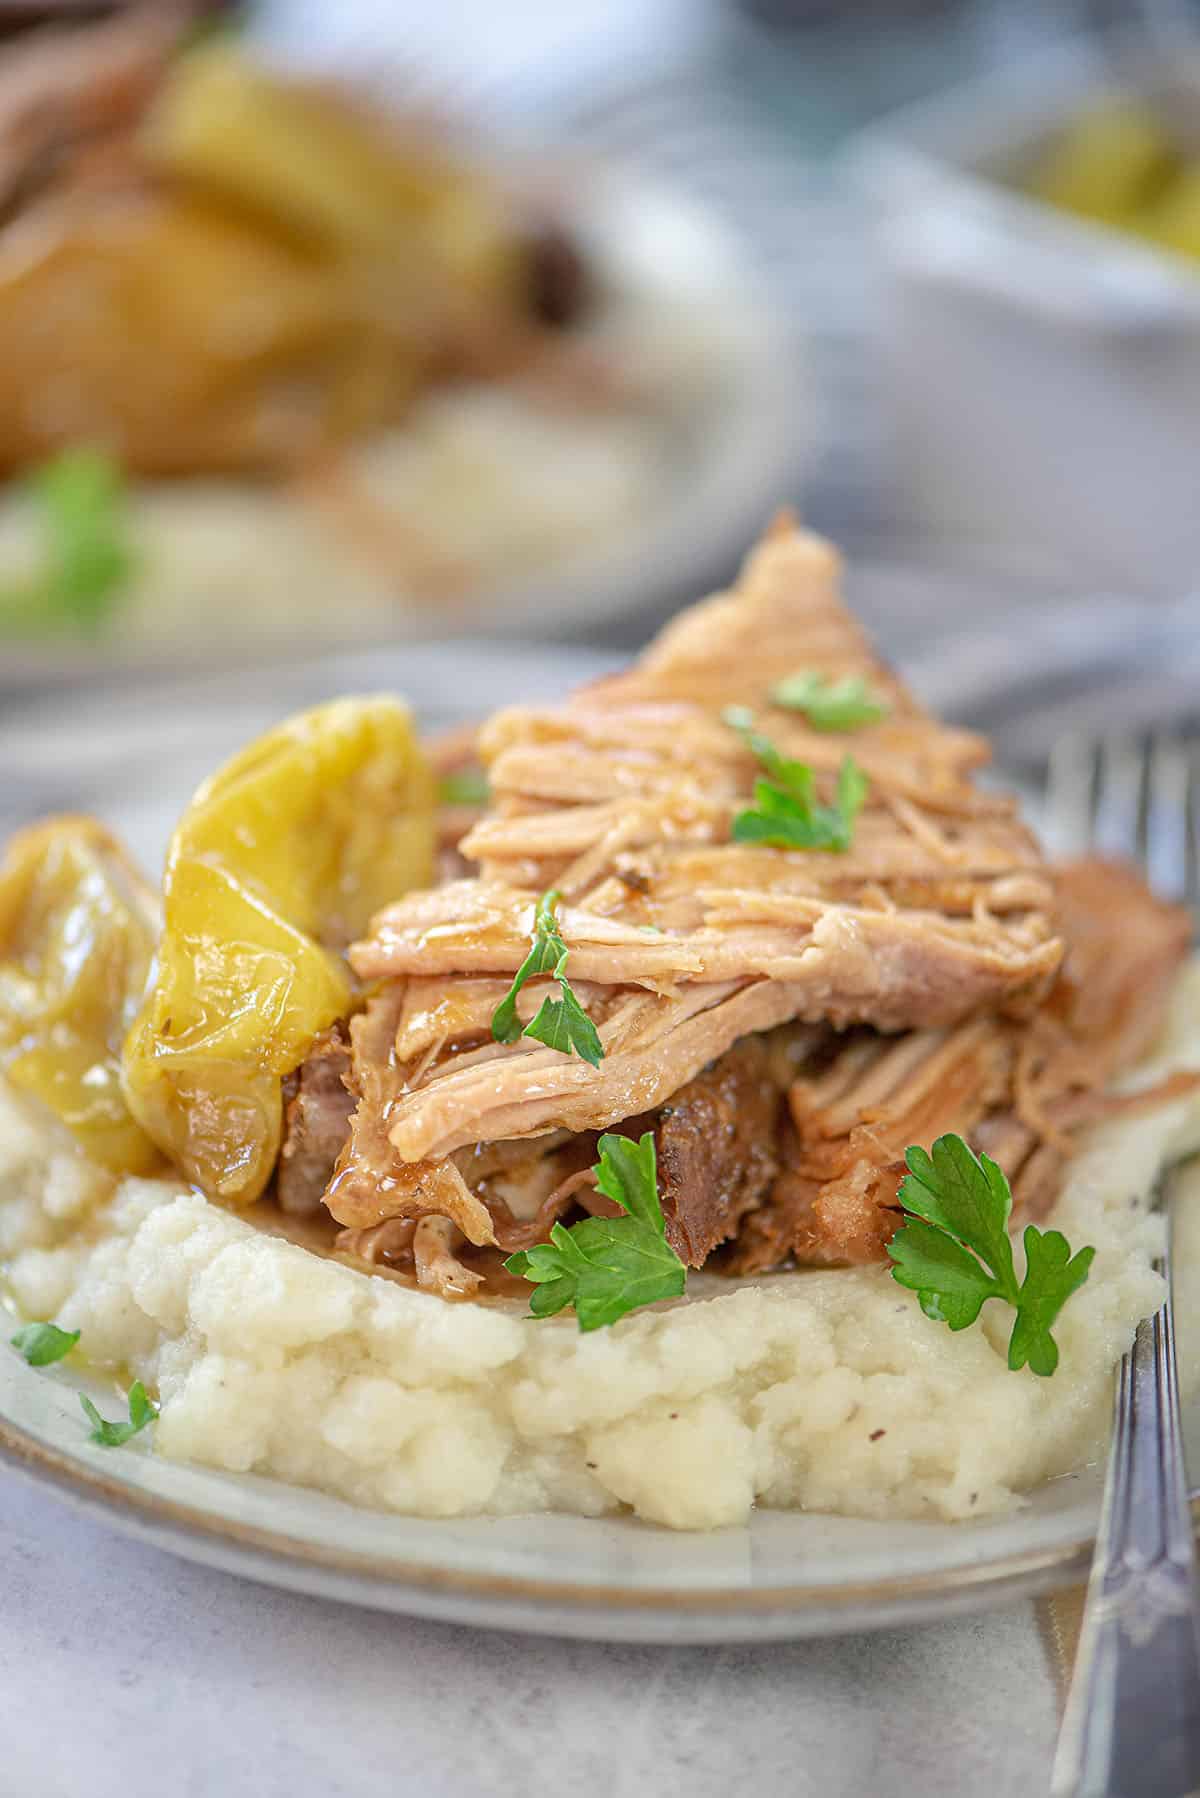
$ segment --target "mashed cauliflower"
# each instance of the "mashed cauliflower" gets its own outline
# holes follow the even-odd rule
[[[872,1516],[971,1518],[1012,1508],[1024,1491],[1097,1455],[1107,1432],[1113,1366],[1162,1292],[1151,1264],[1161,1225],[1145,1208],[1156,1171],[1169,1155],[1200,1141],[1200,1103],[1187,1100],[1096,1132],[1075,1161],[1054,1218],[1075,1246],[1097,1245],[1093,1274],[1056,1325],[1061,1365],[1052,1379],[1007,1371],[1008,1311],[989,1304],[982,1325],[955,1334],[928,1320],[884,1268],[783,1274],[737,1284],[693,1276],[688,1298],[581,1337],[571,1316],[535,1324],[517,1302],[458,1306],[323,1259],[257,1229],[169,1179],[111,1180],[8,1093],[0,1092],[0,1239],[11,1295],[23,1313],[80,1329],[91,1361],[127,1369],[157,1389],[163,1405],[154,1440],[158,1453],[238,1472],[252,1471],[323,1489],[365,1506],[431,1516],[559,1510],[594,1515],[625,1506],[657,1524],[696,1529],[741,1523],[755,1503]],[[1158,1067],[1200,1064],[1200,973],[1184,979]]]

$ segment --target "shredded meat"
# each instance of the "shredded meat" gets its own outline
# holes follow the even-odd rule
[[[413,1241],[416,1225],[415,1219],[395,1217],[376,1225],[358,1229],[343,1229],[337,1234],[335,1246],[339,1252],[371,1264],[408,1266],[412,1264]]]
[[[658,1113],[656,1136],[660,1192],[668,1240],[688,1266],[700,1267],[715,1247],[735,1234],[743,1217],[763,1201],[779,1169],[776,1153],[782,1094],[764,1041],[753,1037],[737,1045],[677,1093]]]
[[[817,1182],[786,1166],[772,1187],[768,1203],[748,1214],[733,1243],[718,1251],[711,1269],[733,1276],[747,1276],[767,1272],[795,1258],[797,1243],[811,1239],[813,1231],[813,1206],[820,1189]]]
[[[1099,1118],[1162,1104],[1195,1088],[1198,1076],[1182,1073],[1135,1092],[1114,1094],[1109,1085],[1152,1047],[1189,937],[1187,915],[1154,899],[1131,870],[1090,860],[1058,871],[1068,956],[1051,994],[1028,1025],[990,1013],[949,1030],[908,1032],[889,1038],[863,1028],[847,1032],[795,1026],[749,1034],[675,1090],[665,1104],[628,1114],[618,1125],[625,1135],[655,1130],[662,1202],[669,1240],[688,1264],[739,1274],[762,1272],[789,1260],[830,1265],[879,1260],[900,1219],[896,1201],[906,1147],[954,1130],[994,1157],[1011,1176],[1017,1216],[1039,1217],[1052,1203],[1079,1130]],[[560,1130],[457,1150],[449,1165],[489,1214],[497,1254],[530,1247],[578,1208],[611,1216],[614,1208],[593,1186],[598,1133]],[[409,1213],[341,1233],[338,1248],[361,1259],[415,1270],[415,1223],[445,1198],[441,1190],[424,1191],[406,1167]],[[363,1070],[368,1084],[382,1077],[380,1042],[403,1040],[433,998],[432,990],[414,1007],[394,987],[356,1028],[376,1062]],[[425,1280],[448,1297],[472,1292],[474,1270],[465,1268],[444,1233],[423,1237]],[[388,1171],[396,1155],[370,1109],[359,1126]],[[363,1215],[378,1219],[378,1175],[359,1168]],[[490,1052],[477,1065],[495,1066]]]
[[[479,736],[494,799],[457,847],[480,871],[387,907],[350,959],[377,992],[350,1028],[355,1113],[324,1202],[364,1251],[400,1256],[440,1290],[466,1290],[458,1268],[544,1240],[557,1220],[610,1209],[591,1172],[602,1130],[655,1131],[667,1234],[687,1263],[750,1273],[793,1259],[825,1265],[879,1260],[896,1227],[905,1149],[954,1131],[995,1156],[1011,1177],[1018,1213],[1038,1217],[1053,1200],[1081,1127],[1117,1107],[1153,1103],[1182,1090],[1179,1078],[1150,1094],[1113,1096],[1111,1085],[1152,1043],[1188,940],[1187,918],[1152,898],[1132,872],[1092,862],[1050,875],[1009,800],[977,790],[971,776],[986,752],[977,738],[935,724],[871,652],[836,597],[836,559],[817,542],[782,526],[754,554],[736,590],[685,613],[629,673],[588,687],[558,711],[503,712]],[[773,683],[791,666],[865,677],[892,709],[852,739],[871,791],[845,855],[732,842],[730,824],[752,790],[756,765],[722,715],[729,704],[750,705],[782,754],[809,762],[827,795],[846,745],[769,702]],[[605,1052],[598,1068],[533,1041],[494,1042],[489,1021],[526,954],[536,895],[554,885],[573,989],[596,1026]],[[545,974],[527,982],[516,1003],[524,1023],[556,988]],[[469,745],[447,744],[447,766]]]
[[[0,81],[0,216],[5,216],[58,176],[65,161],[106,142],[119,146],[130,139],[195,8],[176,0],[127,7],[114,17],[83,25],[47,26],[6,47]]]
[[[599,1032],[607,1054],[597,1069],[528,1040],[510,1047],[492,1044],[466,1057],[453,1075],[440,1074],[429,1080],[420,1111],[409,1111],[407,1101],[396,1109],[388,1135],[401,1160],[444,1156],[475,1140],[481,1120],[499,1137],[515,1137],[561,1127],[581,1132],[655,1110],[742,1036],[769,1029],[795,1015],[795,993],[790,987],[764,981],[736,988],[696,988],[679,1002],[648,995],[631,996]]]
[[[412,1251],[418,1285],[448,1298],[463,1298],[471,1296],[481,1283],[481,1275],[463,1264],[454,1252],[464,1239],[446,1215],[423,1215],[416,1224],[413,1235]]]
[[[454,1157],[459,1170],[490,1211],[497,1246],[507,1254],[547,1240],[552,1225],[578,1202],[593,1210],[596,1201],[606,1204],[594,1190],[593,1166],[597,1158],[596,1135],[558,1133],[545,1137],[483,1145]]]
[[[494,793],[491,808],[459,846],[481,873],[387,907],[350,957],[361,978],[401,983],[405,1032],[387,1051],[401,1076],[390,1096],[386,1132],[400,1164],[436,1163],[475,1143],[557,1130],[590,1131],[659,1107],[744,1036],[790,1020],[943,1030],[988,1008],[1026,1013],[1042,995],[1062,956],[1051,922],[1053,891],[1035,845],[1007,800],[979,792],[970,776],[987,751],[978,738],[936,725],[873,654],[839,601],[833,552],[785,525],[767,536],[734,591],[686,612],[628,674],[592,685],[557,712],[509,711],[492,720],[479,739]],[[849,853],[793,852],[730,841],[730,821],[750,795],[757,764],[722,714],[734,702],[769,713],[769,732],[782,753],[808,760],[828,794],[846,744],[809,728],[802,715],[769,707],[772,684],[792,665],[867,677],[892,708],[887,719],[855,734],[854,750],[871,783]],[[552,885],[567,895],[560,915],[574,982],[598,1026],[606,1055],[598,1070],[527,1041],[508,1047],[489,1042],[486,1024],[526,953],[535,897]],[[528,988],[521,1003],[536,1005],[542,992]],[[336,1182],[330,1206],[345,1219]]]
[[[277,1198],[282,1210],[292,1214],[305,1214],[317,1211],[347,1137],[355,1100],[346,1083],[351,1067],[349,1036],[344,1026],[339,1025],[319,1036],[302,1066],[284,1081],[284,1132],[277,1173]]]
[[[1017,1217],[1040,1217],[1052,1204],[1080,1128],[1105,1116],[1166,1102],[1200,1085],[1200,1076],[1179,1074],[1136,1094],[1113,1093],[1108,1086],[1152,1047],[1191,934],[1188,914],[1155,898],[1132,869],[1091,859],[1060,870],[1058,885],[1067,956],[1061,975],[1039,1012],[1025,1027],[992,1014],[947,1032],[916,1031],[890,1040],[864,1032],[845,1040],[841,1053],[819,1075],[794,1081],[788,1096],[796,1143],[766,1205],[750,1218],[723,1264],[733,1273],[758,1272],[791,1256],[805,1262],[854,1263],[880,1259],[900,1220],[896,1204],[905,1148],[954,1131],[993,1156],[1011,1178]]]
[[[480,1244],[494,1242],[493,1224],[485,1206],[472,1194],[455,1165],[449,1160],[400,1162],[386,1134],[389,1115],[403,1089],[403,1074],[395,1059],[394,1042],[400,995],[393,989],[376,996],[349,1025],[352,1053],[351,1084],[358,1102],[351,1119],[351,1128],[324,1200],[339,1223],[360,1230],[394,1217],[447,1216],[470,1242]]]

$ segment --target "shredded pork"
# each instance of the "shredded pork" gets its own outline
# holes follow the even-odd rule
[[[1036,1015],[1026,1026],[991,1014],[945,1032],[915,1031],[889,1040],[867,1032],[855,1033],[825,1069],[793,1082],[788,1097],[796,1147],[767,1204],[753,1214],[724,1264],[731,1273],[759,1272],[791,1257],[804,1262],[857,1263],[880,1259],[900,1220],[896,1205],[906,1148],[954,1131],[997,1160],[1011,1180],[1016,1217],[1039,1217],[1054,1199],[1079,1129],[1103,1116],[1163,1102],[1196,1085],[1198,1077],[1185,1073],[1139,1093],[1112,1092],[1110,1084],[1148,1051],[1162,1027],[1170,991],[1188,949],[1191,920],[1183,910],[1155,899],[1132,869],[1087,859],[1059,870],[1059,905],[1068,954],[1059,978]]]
[[[1189,937],[1186,917],[1153,899],[1133,873],[1093,862],[1052,877],[1011,801],[973,784],[985,745],[928,717],[875,656],[837,597],[837,561],[826,547],[783,524],[754,552],[736,589],[686,612],[627,674],[589,686],[557,710],[501,712],[478,736],[493,799],[462,836],[452,819],[456,878],[387,907],[349,957],[372,995],[349,1029],[353,1110],[325,1196],[344,1252],[406,1268],[431,1289],[462,1297],[505,1255],[546,1239],[555,1221],[610,1209],[592,1174],[603,1130],[654,1131],[667,1236],[688,1265],[756,1273],[788,1262],[851,1263],[881,1258],[896,1226],[904,1150],[952,1130],[993,1154],[1011,1176],[1018,1212],[1036,1217],[1052,1202],[1079,1129],[1113,1106],[1161,1101],[1164,1093],[1114,1098],[1110,1086],[1151,1044]],[[848,743],[871,784],[847,853],[803,852],[731,841],[731,824],[761,770],[723,714],[729,706],[749,707],[780,753],[809,763],[827,800]],[[495,1043],[490,1020],[527,953],[537,897],[556,887],[572,986],[597,1028],[605,1055],[597,1067],[528,1039]],[[862,677],[889,705],[888,717],[841,737],[770,703],[774,682],[795,668]],[[516,1002],[523,1023],[557,990],[546,976],[530,980]]]
[[[81,25],[78,20],[48,26],[6,45],[0,79],[0,216],[7,217],[16,207],[61,177],[66,163],[73,162],[76,175],[86,153],[100,146],[128,165],[133,135],[196,9],[180,0],[144,0],[117,11],[116,16]]]
[[[427,1210],[437,1169],[476,1144],[565,1130],[581,1134],[657,1110],[743,1038],[798,1019],[826,1025],[945,1029],[988,1008],[1019,1016],[1039,1001],[1060,962],[1049,876],[1011,801],[978,790],[971,775],[987,754],[979,738],[937,725],[878,660],[837,596],[837,558],[817,541],[782,525],[758,548],[736,589],[687,612],[628,674],[588,687],[557,711],[506,711],[480,735],[494,803],[458,847],[480,873],[389,906],[350,957],[361,979],[384,984],[386,1066],[368,1070],[350,1144],[326,1199],[335,1217],[350,1228]],[[795,852],[730,842],[730,822],[751,794],[758,764],[722,714],[731,704],[754,708],[781,752],[813,765],[827,798],[847,743],[770,704],[773,682],[796,666],[865,678],[890,704],[887,718],[854,734],[854,752],[871,784],[849,853]],[[565,895],[560,915],[572,980],[598,1027],[605,1054],[598,1069],[527,1040],[508,1047],[491,1042],[487,1023],[525,956],[536,897],[553,885]],[[488,1240],[460,1194],[452,1217],[472,1243]],[[529,1017],[547,989],[533,984],[521,997],[520,1016]]]
[[[896,1199],[907,1148],[953,1130],[993,1156],[1011,1176],[1017,1218],[1040,1218],[1054,1199],[1079,1130],[1105,1116],[1158,1105],[1195,1087],[1197,1076],[1179,1073],[1148,1088],[1114,1092],[1111,1085],[1152,1047],[1189,940],[1190,921],[1184,911],[1156,900],[1131,869],[1090,859],[1058,870],[1059,909],[1068,952],[1059,976],[1034,1018],[1024,1023],[990,1013],[948,1030],[907,1032],[888,1038],[862,1027],[845,1032],[793,1025],[744,1037],[654,1110],[621,1120],[625,1135],[654,1130],[667,1236],[686,1263],[740,1275],[768,1271],[785,1263],[854,1264],[880,1259],[900,1220]],[[480,1145],[456,1154],[453,1164],[490,1213],[496,1246],[504,1254],[534,1245],[574,1209],[612,1211],[594,1186],[597,1134],[563,1132]],[[394,1218],[343,1234],[338,1245],[359,1259],[407,1268],[428,1282],[449,1270],[449,1249],[434,1259],[414,1260],[413,1219]],[[388,1178],[393,1159],[386,1148],[376,1180]],[[371,1180],[364,1195],[370,1209],[378,1189]]]
[[[316,1213],[347,1137],[356,1099],[347,1085],[352,1068],[348,1034],[341,1025],[319,1035],[303,1065],[284,1082],[284,1129],[276,1180],[276,1195],[282,1210],[295,1216]]]

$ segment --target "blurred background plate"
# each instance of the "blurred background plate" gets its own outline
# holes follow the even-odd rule
[[[463,537],[470,531],[471,477],[491,483],[483,532],[503,529],[494,514],[530,507],[528,532],[548,539],[541,569],[527,541],[516,545],[526,570],[442,597],[398,592],[315,543],[297,502],[232,481],[189,480],[144,501],[133,492],[134,522],[150,534],[157,567],[136,599],[136,632],[117,644],[0,640],[0,690],[190,664],[202,667],[394,640],[462,634],[579,636],[648,606],[669,606],[695,596],[717,570],[728,570],[777,505],[791,494],[818,437],[799,330],[785,319],[757,269],[754,248],[716,211],[637,166],[565,150],[556,161],[556,184],[571,193],[571,223],[601,289],[599,332],[629,355],[648,394],[641,414],[585,443],[547,437],[501,396],[450,391],[417,421],[448,462],[444,501],[453,531],[454,481],[462,483]],[[566,523],[577,513],[578,546],[570,547]],[[507,496],[497,483],[505,461],[511,478]],[[0,556],[6,543],[6,520],[0,511]]]
[[[619,0],[555,13],[533,0],[497,12],[474,0],[419,15],[366,0],[333,10],[315,0],[259,0],[244,43],[287,70],[340,78],[402,115],[426,104],[464,121],[483,168],[525,164],[595,265],[598,341],[630,353],[647,401],[578,435],[514,411],[503,383],[447,384],[418,398],[410,421],[359,457],[368,485],[398,481],[402,525],[438,514],[437,553],[469,563],[473,581],[421,594],[353,568],[295,496],[204,475],[136,493],[150,554],[123,624],[91,644],[0,640],[0,693],[130,670],[212,667],[452,634],[633,645],[676,605],[721,582],[775,505],[787,500],[859,558],[963,564],[971,596],[981,569],[1023,567],[1057,593],[1119,592],[1129,657],[1194,603],[1199,286],[1189,235],[1200,215],[1200,144],[1193,129],[1200,29],[1183,6],[1146,7],[1119,37],[1093,29],[1119,11],[1102,0],[858,0]],[[1169,167],[1173,238],[1156,187],[1129,210],[1130,179],[1148,158]],[[29,520],[0,495],[0,597]],[[1088,191],[1064,204],[1063,157]]]

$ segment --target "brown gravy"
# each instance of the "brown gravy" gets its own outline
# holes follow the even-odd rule
[[[267,1234],[279,1237],[325,1259],[334,1260],[361,1273],[383,1278],[413,1290],[420,1290],[414,1275],[383,1262],[370,1261],[337,1248],[337,1239],[343,1228],[323,1206],[317,1213],[299,1215],[282,1210],[274,1196],[267,1195],[239,1214],[247,1223]],[[507,1272],[499,1251],[465,1244],[455,1254],[464,1266],[481,1275],[484,1283],[467,1302],[484,1303],[528,1298],[531,1288],[527,1282]]]

